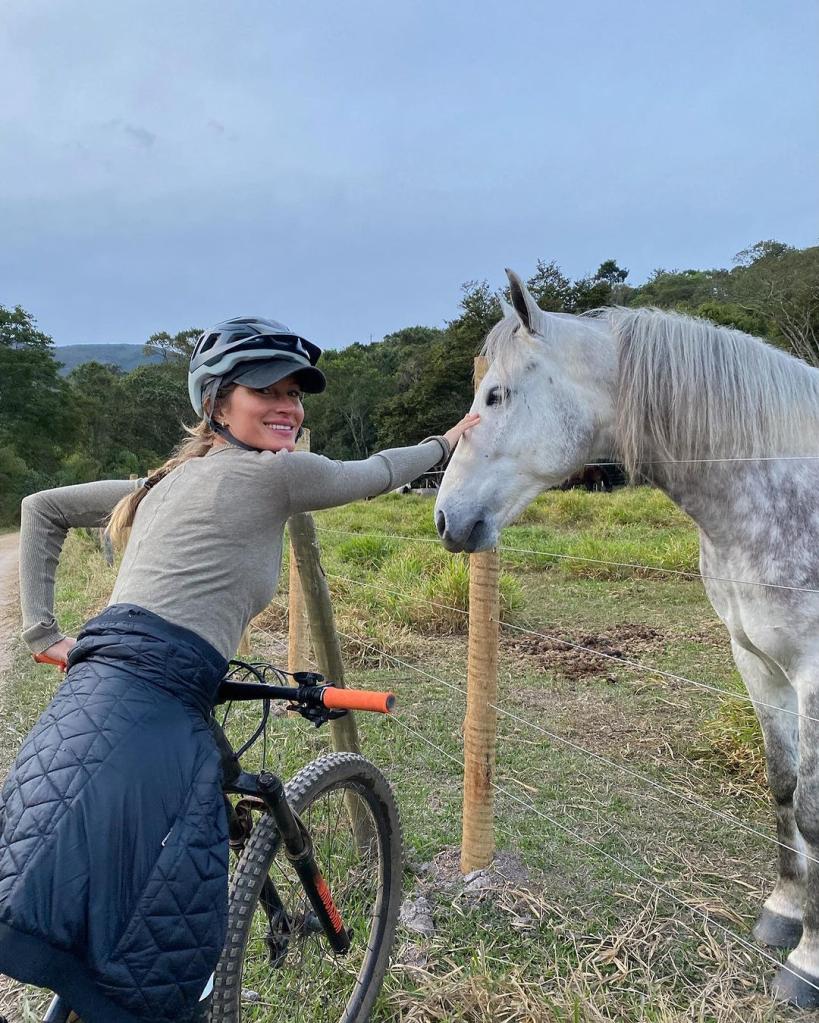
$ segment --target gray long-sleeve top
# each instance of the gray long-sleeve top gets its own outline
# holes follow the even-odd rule
[[[109,603],[134,603],[198,634],[228,659],[234,655],[245,627],[268,604],[275,591],[281,566],[283,531],[287,517],[297,512],[327,508],[388,491],[428,470],[446,454],[442,441],[430,440],[415,446],[384,451],[362,461],[340,462],[306,452],[255,452],[228,445],[216,446],[203,457],[189,459],[149,490],[137,508],[132,531]],[[34,654],[64,638],[54,617],[54,582],[59,556],[69,527],[102,525],[116,503],[141,482],[110,480],[42,491],[23,499],[20,542],[20,595],[23,618],[23,637]]]

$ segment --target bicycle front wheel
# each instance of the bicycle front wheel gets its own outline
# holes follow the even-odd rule
[[[273,818],[264,813],[256,824],[231,880],[227,940],[216,974],[210,1023],[274,1023],[279,1020],[331,1023],[366,1023],[389,963],[400,905],[403,850],[400,822],[393,795],[384,776],[362,756],[335,752],[306,766],[286,785],[287,799],[311,836],[315,857],[353,941],[348,953],[334,953],[281,846]]]

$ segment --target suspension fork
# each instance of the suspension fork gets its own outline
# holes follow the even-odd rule
[[[308,833],[287,802],[284,786],[279,778],[269,772],[263,772],[258,776],[257,791],[273,817],[280,834],[287,858],[292,864],[303,886],[308,898],[333,950],[339,953],[347,952],[351,945],[351,939],[325,880],[321,874],[314,856],[312,842]]]

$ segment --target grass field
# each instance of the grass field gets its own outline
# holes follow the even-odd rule
[[[798,1013],[773,1007],[764,990],[775,968],[750,945],[750,925],[774,875],[773,830],[763,782],[759,735],[746,705],[617,662],[620,657],[741,694],[726,635],[695,578],[621,566],[626,563],[697,574],[697,542],[691,523],[655,490],[628,490],[609,495],[576,492],[544,494],[504,536],[502,587],[503,618],[500,669],[496,864],[483,876],[466,883],[458,871],[466,638],[467,560],[447,553],[433,541],[432,502],[422,497],[393,495],[315,516],[339,628],[343,635],[350,684],[393,689],[400,699],[396,720],[360,720],[364,750],[390,777],[401,804],[407,847],[407,897],[429,901],[435,931],[430,937],[402,929],[394,966],[373,1023],[404,1019],[413,1023],[540,1023],[544,1021],[763,1021],[800,1018]],[[70,631],[105,603],[114,577],[84,537],[72,535],[64,556],[57,592],[61,623]],[[20,652],[3,721],[4,764],[59,681],[49,670],[33,666]],[[272,745],[282,769],[289,773],[327,747],[327,735],[288,717],[279,721]],[[280,594],[253,630],[254,651],[282,663],[286,656],[286,594]],[[756,835],[668,793],[665,786],[746,823]],[[238,714],[232,721],[236,738],[250,723]]]

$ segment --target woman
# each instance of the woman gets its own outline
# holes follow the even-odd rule
[[[479,417],[470,414],[445,434],[415,446],[384,451],[360,462],[339,462],[293,450],[304,417],[300,394],[324,390],[318,348],[275,321],[242,317],[219,324],[200,337],[191,358],[188,393],[201,422],[163,467],[141,482],[106,481],[41,492],[23,501],[20,549],[21,600],[25,639],[32,651],[69,662],[66,681],[27,738],[4,786],[0,803],[0,972],[59,992],[85,1023],[191,1023],[202,1015],[202,1000],[223,944],[226,917],[227,833],[221,786],[221,759],[208,723],[216,691],[248,622],[270,602],[279,576],[284,523],[292,513],[333,506],[390,490],[449,458],[450,450]],[[100,525],[108,515],[115,541],[130,535],[109,605],[74,639],[62,635],[53,614],[54,573],[68,527]]]

